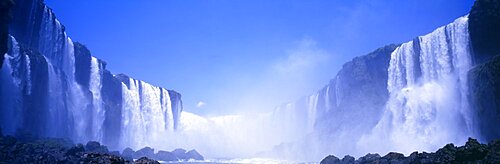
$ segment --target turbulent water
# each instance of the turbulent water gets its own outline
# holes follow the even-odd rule
[[[418,150],[432,151],[449,142],[462,143],[466,141],[467,137],[474,135],[472,130],[473,124],[468,102],[467,72],[471,67],[471,58],[468,31],[467,17],[463,17],[446,26],[439,28],[430,34],[419,37],[415,40],[403,44],[392,53],[389,69],[388,89],[390,96],[382,119],[377,125],[371,134],[362,139],[360,145],[365,146],[363,149],[381,152],[395,150],[407,153]],[[384,145],[372,146],[378,142],[383,141]]]
[[[170,97],[168,91],[162,88],[153,86],[147,83],[134,79],[130,79],[129,86],[122,84],[123,103],[122,120],[121,127],[124,135],[121,141],[122,145],[128,145],[134,148],[140,148],[145,145],[152,146],[160,146],[155,144],[161,143],[166,141],[167,132],[173,132],[174,126],[173,120],[174,122]]]

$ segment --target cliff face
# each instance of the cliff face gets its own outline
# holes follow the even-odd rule
[[[352,61],[345,63],[335,78],[331,80],[328,84],[316,93],[312,95],[304,97],[294,102],[287,103],[276,108],[273,115],[273,119],[277,121],[277,126],[281,127],[285,130],[279,133],[287,133],[301,141],[288,145],[284,144],[274,148],[278,153],[291,155],[287,158],[293,158],[298,156],[298,155],[312,159],[321,157],[321,153],[328,152],[349,153],[354,153],[356,148],[355,143],[361,138],[363,134],[370,132],[377,123],[381,116],[389,96],[387,85],[388,75],[387,71],[391,57],[391,53],[395,50],[398,45],[388,45],[372,52],[366,55],[354,58]],[[285,129],[300,129],[297,131],[288,131]],[[292,151],[287,153],[282,151]],[[305,141],[302,137],[306,137]]]
[[[500,53],[500,2],[496,0],[476,0],[470,12],[469,17],[469,30],[471,38],[471,42],[475,53],[474,57],[477,63],[482,63],[486,62],[496,55]]]
[[[17,0],[12,9],[12,19],[9,25],[9,38],[6,44],[9,48],[0,78],[0,114],[2,118],[0,125],[4,134],[17,135],[31,135],[37,137],[55,137],[68,138],[78,142],[85,142],[91,140],[99,141],[113,148],[133,147],[137,148],[155,144],[159,139],[153,140],[147,136],[160,136],[176,129],[182,109],[182,102],[180,94],[174,91],[154,86],[142,81],[133,79],[126,76],[122,77],[113,75],[106,67],[107,63],[92,56],[90,51],[82,44],[72,41],[65,32],[65,28],[56,18],[52,10],[45,5],[42,0]],[[135,90],[131,90],[130,81],[137,83]],[[154,124],[147,123],[151,119],[156,119]],[[163,133],[157,135],[156,131]]]
[[[500,128],[492,125],[500,125],[500,54],[488,61],[473,68],[469,73],[469,77],[471,92],[470,96],[476,116],[477,120],[478,131],[481,135],[483,140],[490,141],[500,138]]]
[[[488,141],[500,138],[500,128],[491,125],[496,125],[500,123],[500,36],[500,1],[492,0],[476,0],[470,12],[469,30],[472,44],[477,65],[469,71],[468,75],[470,84],[470,99],[477,122],[477,132],[481,135],[483,140]]]
[[[443,144],[450,142],[461,142],[470,136],[489,141],[500,138],[500,131],[498,127],[490,126],[500,123],[499,88],[499,57],[493,57],[500,54],[500,5],[500,1],[477,0],[469,15],[459,18],[450,24],[439,28],[429,34],[421,36],[399,46],[387,46],[368,55],[356,58],[345,64],[328,85],[315,94],[281,106],[275,111],[276,115],[286,115],[282,113],[299,113],[291,116],[301,121],[289,126],[307,129],[303,132],[312,134],[328,152],[341,153],[355,153],[359,150],[386,151],[376,147],[387,147],[392,143],[398,151],[416,150],[432,150]],[[375,142],[384,142],[385,146],[376,146]],[[405,145],[405,140],[412,140],[412,144]],[[301,146],[311,145],[310,142]],[[428,141],[429,136],[434,136]]]

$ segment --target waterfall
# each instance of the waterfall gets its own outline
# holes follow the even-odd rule
[[[331,109],[330,100],[330,85],[327,85],[326,92],[325,91],[325,96],[324,100],[325,98],[324,104],[325,102],[325,113],[326,113]]]
[[[419,37],[415,40],[403,44],[392,53],[388,73],[388,85],[389,97],[383,117],[369,135],[365,135],[358,144],[365,150],[373,150],[381,153],[395,150],[409,153],[416,150],[435,151],[438,147],[450,142],[457,143],[462,143],[466,141],[467,137],[472,136],[472,123],[467,96],[467,72],[471,67],[471,58],[468,31],[467,16],[458,19],[446,26],[439,28],[427,35]],[[387,146],[373,145],[377,143],[389,144]]]
[[[0,111],[0,121],[2,126],[3,134],[14,134],[21,124],[22,122],[21,118],[20,105],[18,102],[20,101],[22,93],[20,87],[22,81],[14,76],[14,68],[10,62],[20,55],[18,43],[15,38],[11,36],[9,39],[10,45],[9,52],[5,53],[5,58],[2,69],[0,69],[0,104],[1,102]]]
[[[305,132],[309,133],[313,132],[314,128],[314,125],[316,120],[317,110],[317,106],[318,102],[319,92],[315,94],[308,97],[308,101],[307,106],[308,104],[307,121],[307,131]]]
[[[102,129],[104,120],[104,112],[101,95],[102,83],[101,76],[102,78],[101,66],[99,62],[96,57],[91,57],[91,71],[89,84],[89,88],[92,93],[92,97],[93,97],[92,101],[93,105],[92,118],[92,133],[94,136],[93,138],[99,141],[102,141],[103,133]]]
[[[122,110],[122,121],[121,126],[122,130],[121,143],[122,146],[129,146],[133,148],[141,148],[145,146],[151,146],[160,145],[165,142],[168,132],[172,132],[174,128],[174,120],[170,97],[168,91],[162,88],[153,86],[144,82],[129,78],[129,86],[122,83],[122,103],[123,101]]]

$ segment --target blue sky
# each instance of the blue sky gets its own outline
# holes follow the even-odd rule
[[[312,93],[324,86],[333,77],[343,64],[356,56],[363,55],[386,44],[406,42],[419,35],[425,34],[468,13],[474,0],[348,0],[310,0],[306,1],[284,0],[207,0],[203,1],[185,0],[174,1],[160,0],[139,1],[97,0],[45,0],[66,27],[67,32],[72,39],[87,45],[93,55],[108,62],[108,70],[116,74],[124,73],[147,82],[180,92],[183,96],[185,110],[203,115],[233,114],[254,111],[269,111],[278,105]]]

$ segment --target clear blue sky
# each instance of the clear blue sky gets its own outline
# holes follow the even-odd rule
[[[185,110],[203,115],[231,114],[252,111],[269,111],[278,105],[312,93],[324,86],[334,76],[342,64],[354,57],[362,55],[386,44],[406,42],[419,35],[425,34],[468,13],[474,0],[306,0],[302,1],[286,0],[181,0],[177,1],[161,0],[45,0],[66,27],[67,32],[72,39],[87,45],[93,55],[106,61],[110,70],[115,74],[124,73],[147,82],[180,92],[183,96]]]

